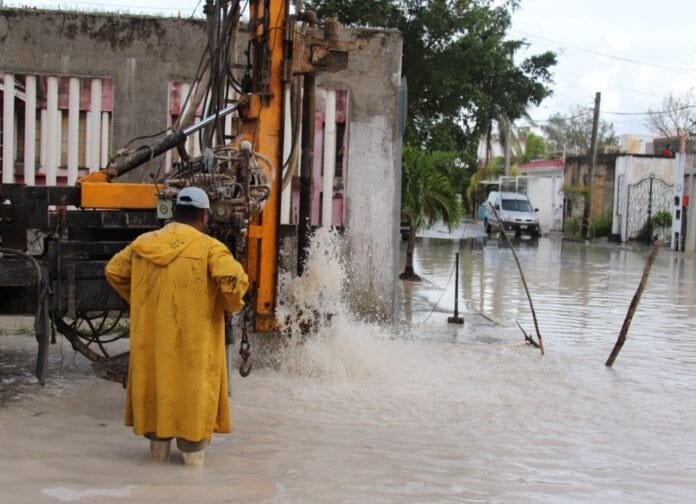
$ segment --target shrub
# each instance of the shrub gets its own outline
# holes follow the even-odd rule
[[[612,215],[611,210],[607,210],[600,216],[592,222],[592,227],[591,234],[594,238],[607,236],[611,233],[612,223]]]
[[[651,218],[651,223],[653,227],[668,227],[672,225],[672,215],[670,211],[666,210],[661,210],[653,215]]]
[[[581,224],[578,218],[572,217],[568,217],[565,221],[564,228],[565,234],[574,239],[581,239]]]
[[[652,215],[649,221],[645,223],[638,235],[639,240],[650,242],[655,238],[655,234],[654,230],[657,228],[669,228],[672,224],[672,215],[670,211],[666,210],[661,210]]]

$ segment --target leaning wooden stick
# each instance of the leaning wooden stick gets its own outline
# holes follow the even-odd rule
[[[539,348],[539,344],[533,339],[533,337],[526,333],[526,332],[522,327],[516,319],[515,321],[516,323],[522,332],[524,336],[525,340],[527,344],[530,344],[536,348]]]
[[[655,244],[647,260],[641,280],[632,300],[625,318],[615,345],[609,357],[604,366],[611,367],[618,355],[624,345],[633,316],[638,306],[649,275],[654,261],[663,242],[658,240]]]
[[[544,355],[544,349],[542,337],[540,333],[535,311],[522,268],[513,246],[509,238],[505,232],[503,221],[500,218],[495,208],[491,202],[488,203],[494,213],[501,229],[501,234],[503,235],[511,250],[519,271],[522,281],[529,303],[532,314],[541,355]]]

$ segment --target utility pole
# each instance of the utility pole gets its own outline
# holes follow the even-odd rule
[[[586,238],[591,238],[592,204],[593,194],[592,196],[594,181],[594,174],[596,166],[597,152],[599,117],[601,96],[601,92],[596,92],[595,99],[593,121],[591,141],[590,152],[590,166],[587,187],[588,193],[584,212],[586,217],[584,220],[586,225],[585,234]]]
[[[504,154],[504,174],[506,177],[510,175],[511,155],[511,125],[510,121],[506,116],[505,121],[505,131]]]

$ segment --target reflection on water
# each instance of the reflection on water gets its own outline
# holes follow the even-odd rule
[[[588,341],[610,341],[617,334],[639,282],[649,249],[634,251],[615,247],[591,246],[564,240],[543,238],[537,241],[523,240],[513,243],[523,268],[539,320],[541,332],[550,338],[549,345],[564,348]],[[411,304],[412,321],[432,309],[432,303],[442,297],[437,309],[448,313],[453,310],[454,282],[450,280],[455,253],[460,251],[460,278],[459,287],[460,309],[489,314],[511,326],[516,319],[525,327],[532,327],[532,317],[519,273],[507,243],[498,239],[487,239],[454,241],[426,239],[416,250],[416,269],[424,278],[423,285],[404,285],[404,301]],[[630,332],[634,347],[645,350],[678,339],[691,350],[696,330],[696,314],[695,261],[693,257],[662,249],[655,263],[639,308],[634,317]]]
[[[511,252],[496,240],[474,241],[421,240],[416,249],[416,271],[424,277],[421,283],[402,283],[404,311],[413,324],[396,337],[391,328],[358,320],[342,305],[340,286],[346,280],[336,254],[338,235],[323,233],[323,245],[313,242],[308,275],[302,279],[281,279],[285,313],[333,313],[330,324],[309,335],[294,334],[273,366],[257,366],[248,378],[234,377],[233,435],[214,437],[204,474],[181,473],[175,468],[139,464],[135,483],[153,485],[159,496],[195,492],[203,485],[221,502],[323,503],[598,502],[696,502],[696,438],[693,434],[696,411],[696,322],[695,257],[663,250],[659,254],[624,348],[612,369],[604,366],[642,272],[647,250],[636,252],[546,239],[515,243],[534,300],[547,354],[520,344],[522,337],[513,320],[532,330],[531,315]],[[460,311],[465,319],[464,327],[445,324],[453,309],[453,265],[455,252],[461,252]],[[500,326],[474,314],[481,310],[504,323]],[[245,498],[245,491],[265,498]],[[82,402],[84,397],[75,393],[72,400]],[[84,425],[96,423],[86,415]]]
[[[495,240],[419,240],[415,268],[424,281],[402,283],[404,316],[413,323],[396,338],[390,329],[357,321],[348,313],[337,313],[331,324],[296,347],[289,347],[284,358],[294,365],[258,371],[239,385],[235,414],[240,450],[252,457],[279,486],[276,502],[667,502],[690,502],[696,499],[696,439],[693,434],[696,345],[694,258],[662,251],[657,260],[624,349],[611,370],[604,366],[639,280],[647,253],[596,247],[544,238],[515,244],[532,293],[546,347],[546,356],[524,345],[515,319],[530,331],[533,327],[527,300],[510,250]],[[453,264],[456,251],[461,252],[460,309],[465,319],[464,327],[445,324],[453,309]],[[505,323],[499,326],[473,313],[481,311]],[[329,281],[331,268],[322,268],[322,286]]]

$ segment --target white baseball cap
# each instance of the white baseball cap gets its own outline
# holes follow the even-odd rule
[[[190,206],[202,209],[209,209],[210,205],[208,196],[205,191],[197,187],[186,187],[179,192],[177,196],[176,203],[177,206]]]

